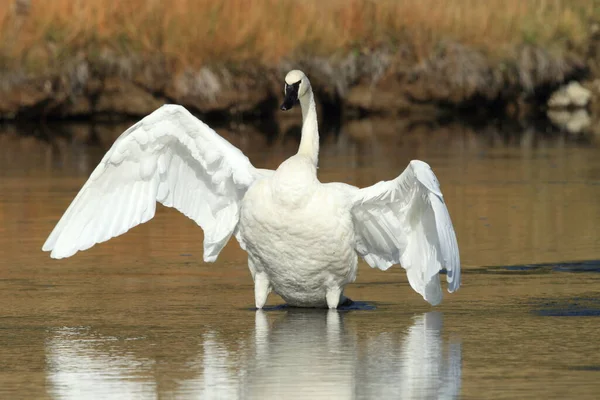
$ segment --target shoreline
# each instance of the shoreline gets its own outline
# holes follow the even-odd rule
[[[165,103],[181,104],[202,118],[249,120],[272,118],[281,100],[283,78],[289,69],[302,69],[310,78],[323,119],[416,116],[433,120],[462,115],[492,118],[529,119],[548,115],[549,100],[555,91],[575,80],[591,93],[583,108],[594,114],[600,103],[600,44],[600,9],[586,1],[498,0],[468,3],[456,0],[440,3],[430,0],[410,0],[406,2],[334,1],[325,6],[317,0],[295,3],[260,0],[248,11],[236,0],[219,3],[176,0],[172,4],[134,0],[107,8],[102,0],[80,3],[15,1],[0,14],[0,121],[47,120],[107,120],[141,118]],[[552,114],[565,122],[569,116]],[[266,14],[273,23],[264,24]]]
[[[433,117],[458,112],[473,112],[516,118],[528,117],[542,111],[551,93],[566,82],[588,78],[590,74],[587,60],[573,54],[557,57],[542,49],[532,46],[521,46],[513,60],[494,64],[482,53],[457,43],[448,43],[422,63],[403,60],[399,50],[385,49],[348,55],[334,60],[316,57],[284,61],[273,68],[258,64],[232,65],[215,65],[173,73],[163,60],[144,60],[134,56],[126,58],[107,51],[94,58],[81,55],[67,62],[62,69],[37,75],[24,75],[18,70],[4,74],[0,81],[0,120],[141,118],[165,103],[178,103],[199,115],[227,118],[236,117],[250,119],[269,116],[278,110],[282,78],[288,70],[297,68],[305,71],[311,80],[320,107],[328,113],[341,113],[352,116],[421,114]]]

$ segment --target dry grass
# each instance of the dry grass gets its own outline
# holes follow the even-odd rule
[[[600,15],[600,1],[596,0],[307,0],[300,1],[282,0],[170,0],[131,0],[110,2],[105,0],[32,0],[27,15],[16,15],[15,0],[0,0],[0,69],[22,66],[28,69],[55,65],[82,51],[89,55],[106,48],[120,53],[164,57],[172,66],[200,65],[217,62],[237,62],[249,60],[271,63],[300,54],[323,55],[336,54],[384,45],[407,44],[417,59],[424,59],[442,39],[450,39],[482,50],[491,55],[504,56],[517,45],[525,42],[560,50],[569,45],[580,45],[586,38],[590,18]]]

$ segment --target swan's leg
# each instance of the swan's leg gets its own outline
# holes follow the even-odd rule
[[[267,300],[268,295],[271,290],[271,286],[268,278],[266,272],[256,272],[254,276],[255,290],[255,302],[257,309],[261,309],[265,304]]]
[[[337,308],[340,301],[341,292],[342,292],[341,288],[337,287],[333,287],[335,288],[329,288],[326,293],[326,298],[329,309],[335,309]]]

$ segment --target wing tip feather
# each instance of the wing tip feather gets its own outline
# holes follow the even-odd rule
[[[50,253],[50,258],[55,259],[60,259],[67,258],[71,256],[77,252],[77,251],[66,252],[62,252],[55,248],[53,248]]]
[[[440,295],[440,297],[432,299],[425,299],[429,304],[433,306],[437,306],[441,304],[443,298]]]
[[[216,261],[217,259],[217,255],[211,255],[205,254],[203,257],[204,262],[208,263],[212,263]]]

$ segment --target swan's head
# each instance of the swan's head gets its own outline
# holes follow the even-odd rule
[[[284,101],[280,108],[285,111],[291,109],[302,97],[308,93],[310,86],[310,82],[304,73],[299,70],[292,70],[285,76],[285,90],[284,88],[285,97]]]

